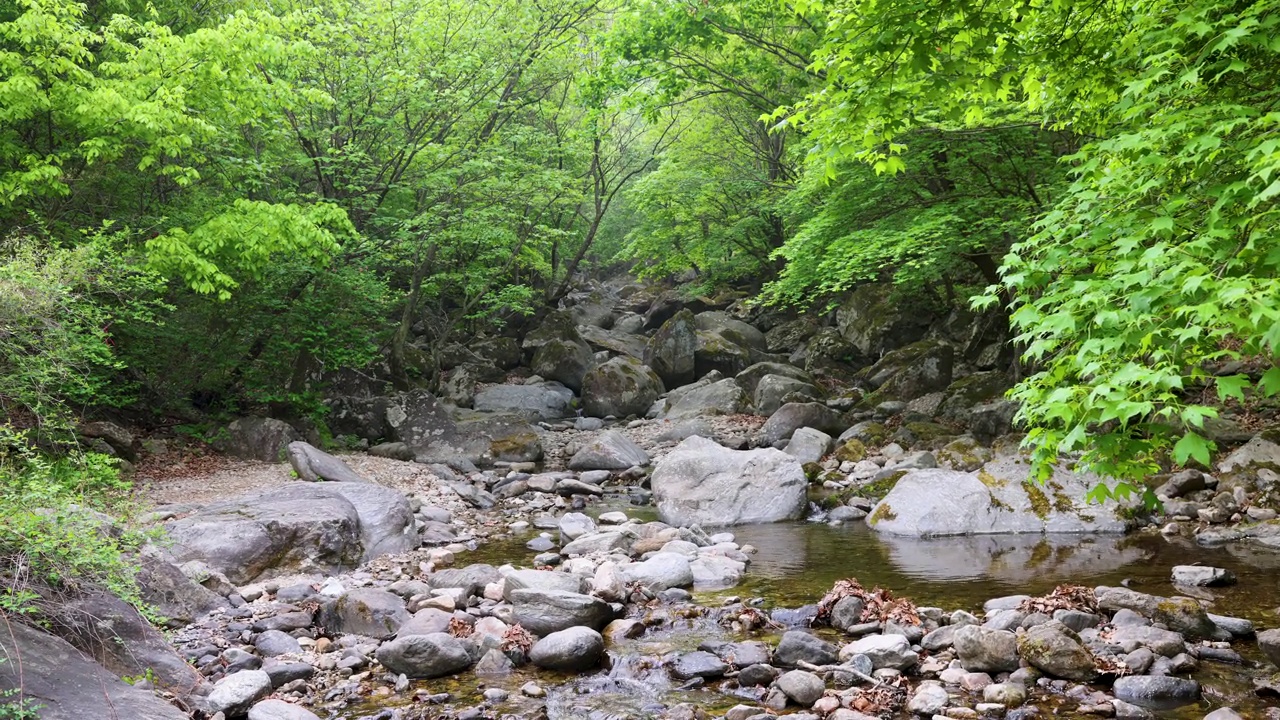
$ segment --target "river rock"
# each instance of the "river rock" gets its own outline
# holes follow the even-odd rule
[[[410,678],[435,678],[461,671],[472,664],[471,657],[462,641],[451,635],[442,632],[429,634],[400,637],[382,644],[376,652],[377,660],[392,673],[403,674]]]
[[[577,339],[555,339],[547,342],[536,350],[530,365],[536,375],[558,382],[578,393],[582,390],[584,377],[595,364],[594,354],[584,341]]]
[[[607,553],[620,552],[629,554],[630,549],[636,539],[636,535],[632,530],[626,528],[614,531],[608,531],[585,535],[563,546],[560,551],[562,555],[571,556],[584,556],[596,553]]]
[[[650,461],[649,455],[634,442],[618,431],[609,430],[599,433],[579,449],[569,461],[569,468],[573,470],[623,470],[638,466],[647,466]]]
[[[671,392],[663,403],[658,418],[667,420],[683,420],[707,416],[742,414],[749,406],[749,399],[733,379],[721,379],[713,382],[700,381],[691,386],[681,387]]]
[[[1011,632],[970,625],[962,627],[956,631],[953,637],[953,645],[963,668],[971,672],[1011,672],[1018,667],[1017,643],[1016,636]]]
[[[728,670],[728,666],[717,656],[709,652],[700,650],[695,652],[685,653],[676,658],[669,666],[670,672],[676,679],[687,680],[697,677],[707,679],[722,677]]]
[[[695,353],[697,345],[697,329],[693,314],[687,310],[681,310],[665,322],[653,336],[646,347],[643,359],[668,387],[675,387],[692,382],[695,378]]]
[[[760,382],[767,376],[798,381],[805,384],[813,384],[813,378],[801,369],[789,364],[765,361],[753,364],[733,377],[736,381],[750,397],[756,398]]]
[[[818,388],[809,382],[793,377],[770,374],[760,378],[754,390],[754,405],[756,413],[763,416],[770,416],[786,403],[784,399],[795,394],[818,400],[822,398],[822,393]]]
[[[779,689],[789,698],[798,705],[806,708],[810,707],[825,693],[825,685],[821,678],[814,674],[803,670],[792,670],[781,675],[776,682]]]
[[[640,584],[655,592],[671,588],[682,588],[693,587],[694,577],[688,558],[680,554],[668,552],[658,552],[645,561],[619,566],[619,572],[625,582]]]
[[[586,626],[596,630],[603,628],[614,616],[612,608],[602,600],[583,594],[554,590],[525,589],[514,590],[511,594],[515,620],[530,632],[542,636],[576,626]]]
[[[548,634],[534,644],[530,651],[530,660],[536,666],[547,669],[563,671],[582,671],[597,665],[604,653],[604,641],[599,632],[588,627],[573,627]]]
[[[572,414],[571,406],[574,399],[574,392],[558,382],[545,382],[532,385],[492,385],[476,393],[473,403],[474,410],[496,413],[516,413],[545,420],[558,419]]]
[[[280,630],[269,630],[258,634],[254,641],[254,645],[262,656],[270,657],[301,652],[301,646],[294,637]]]
[[[736,586],[742,579],[746,570],[745,563],[726,557],[715,555],[704,555],[692,559],[689,564],[693,575],[694,587],[700,590],[721,589]]]
[[[907,709],[914,714],[928,717],[940,713],[946,707],[950,700],[949,695],[945,688],[938,681],[924,681],[917,686],[913,695],[907,705]]]
[[[287,453],[290,464],[301,480],[309,482],[325,481],[362,483],[367,481],[349,468],[346,464],[336,457],[317,448],[303,441],[296,441],[288,444]]]
[[[1023,533],[1123,533],[1128,525],[1113,510],[1088,504],[1086,494],[1100,480],[1059,470],[1043,486],[1027,482],[1028,466],[1017,460],[1002,458],[987,464],[974,474],[938,469],[908,470],[869,515],[868,524],[878,532],[915,537]]]
[[[807,481],[798,460],[784,453],[769,448],[746,451],[729,450],[708,439],[694,436],[685,440],[657,463],[651,477],[651,486],[662,521],[675,525],[698,524],[716,526],[795,519],[802,517],[807,507]]]
[[[810,633],[793,630],[784,633],[774,654],[774,660],[778,665],[795,667],[802,661],[818,665],[831,665],[839,663],[839,652],[835,646]]]
[[[582,400],[584,415],[601,418],[612,416],[621,418],[633,415],[644,415],[653,402],[665,391],[662,381],[654,371],[633,357],[618,356],[613,358],[589,371],[583,379]]]
[[[1200,687],[1197,681],[1170,676],[1145,676],[1126,676],[1117,679],[1113,687],[1113,692],[1118,699],[1143,707],[1156,708],[1164,708],[1192,703],[1200,698]]]
[[[370,483],[316,483],[294,482],[256,492],[236,499],[212,503],[188,516],[165,524],[173,544],[170,551],[178,562],[201,560],[239,585],[276,574],[295,573],[330,574],[344,567],[356,566],[382,554],[406,551],[416,546],[412,516],[407,499],[398,491]]]
[[[909,641],[903,635],[880,635],[866,636],[845,646],[840,650],[839,657],[843,660],[856,655],[865,655],[871,660],[875,669],[890,668],[897,670],[904,670],[918,664],[919,656],[911,650]]]
[[[1145,625],[1124,625],[1115,627],[1110,636],[1110,642],[1128,651],[1140,647],[1144,647],[1161,656],[1172,657],[1186,650],[1186,644],[1184,638],[1177,632]]]
[[[597,532],[597,526],[594,520],[582,513],[567,513],[560,518],[558,525],[562,542],[569,542],[585,535]]]
[[[280,420],[260,417],[246,417],[235,420],[227,426],[224,438],[215,444],[219,450],[236,458],[269,462],[278,462],[286,458],[288,444],[303,439],[291,425]]]
[[[516,590],[525,589],[554,590],[575,593],[582,592],[582,578],[568,573],[528,569],[520,569],[507,572],[502,579],[503,599],[510,602]]]
[[[91,660],[62,639],[14,621],[7,624],[0,632],[0,657],[8,658],[8,662],[0,663],[0,692],[11,690],[20,691],[23,697],[40,706],[38,717],[42,720],[81,720],[103,717],[103,706],[110,706],[119,718],[131,720],[186,720],[188,714],[158,698],[149,690],[124,683],[119,677]]]
[[[320,720],[318,716],[301,706],[277,699],[267,699],[256,703],[249,711],[247,720]]]
[[[1280,666],[1280,629],[1271,629],[1269,630],[1261,631],[1257,633],[1257,641],[1260,649],[1269,661],[1274,665]]]
[[[1052,621],[1031,628],[1018,638],[1017,647],[1022,659],[1051,676],[1090,683],[1097,675],[1093,653],[1087,648],[1076,633],[1060,622]]]
[[[800,428],[794,432],[783,452],[796,458],[802,465],[817,462],[829,451],[832,441],[832,437],[826,433],[812,428]]]
[[[762,447],[771,447],[783,440],[789,439],[796,430],[803,427],[813,428],[827,433],[838,434],[844,430],[838,414],[822,403],[798,403],[792,402],[783,405],[771,415],[759,432],[757,438],[757,444]]]
[[[323,607],[321,624],[331,631],[377,638],[390,638],[411,618],[401,597],[389,591],[375,588],[359,588],[347,592],[330,604]]]
[[[254,703],[270,694],[272,687],[270,676],[265,672],[258,670],[246,670],[226,676],[214,685],[207,698],[207,705],[212,713],[225,713],[229,718],[245,714]]]
[[[1235,584],[1236,576],[1230,571],[1222,568],[1194,565],[1179,565],[1172,568],[1172,582],[1177,585],[1206,587],[1213,586],[1225,586]]]

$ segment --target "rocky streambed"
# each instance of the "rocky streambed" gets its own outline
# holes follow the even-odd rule
[[[226,601],[175,632],[172,646],[210,682],[208,694],[194,701],[207,716],[272,718],[749,718],[1044,717],[1198,718],[1271,717],[1278,646],[1262,628],[1275,624],[1276,564],[1272,551],[1247,545],[1207,547],[1153,525],[1139,534],[1011,534],[926,538],[875,532],[867,522],[821,508],[823,493],[810,486],[802,520],[728,527],[661,523],[652,480],[642,469],[559,471],[519,464],[464,476],[445,468],[349,455],[352,472],[383,478],[396,489],[351,482],[285,483],[239,500],[192,510],[170,505],[179,563],[192,546],[203,548],[199,580]],[[307,507],[343,493],[355,500],[355,516],[383,534],[361,538],[390,552],[346,556],[357,568],[319,570],[334,549],[280,516],[294,516],[302,528],[315,526]],[[270,512],[281,497],[288,512],[257,516],[287,548],[307,550],[291,559],[296,573],[228,578],[227,567],[244,568],[245,548],[225,539],[236,532],[226,518]],[[601,453],[593,464],[638,451],[673,463],[673,442],[654,444],[654,434],[635,424],[600,444],[593,434],[566,431],[569,450]],[[396,548],[402,527],[413,527],[426,545]],[[214,528],[225,557],[191,538]],[[396,521],[396,502],[382,491],[401,496],[412,522]],[[250,552],[280,557],[275,547],[249,541]]]

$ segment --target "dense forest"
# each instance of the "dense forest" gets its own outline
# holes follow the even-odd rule
[[[761,306],[823,314],[861,282],[892,282],[900,296],[970,308],[1007,326],[1020,379],[1013,391],[1028,446],[1045,466],[1065,452],[1123,484],[1172,462],[1208,464],[1213,445],[1202,429],[1223,403],[1258,404],[1280,392],[1280,2],[939,0],[407,0],[155,1],[0,0],[0,469],[5,519],[29,508],[126,488],[108,461],[76,445],[76,424],[96,417],[172,426],[260,411],[325,425],[325,384],[339,370],[376,368],[390,388],[437,387],[443,348],[535,324],[587,278],[626,272],[693,297],[732,291]],[[44,520],[27,516],[0,529],[6,551],[18,552]]]

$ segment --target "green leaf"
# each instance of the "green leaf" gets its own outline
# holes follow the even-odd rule
[[[1242,374],[1237,375],[1216,377],[1215,382],[1219,399],[1224,401],[1230,398],[1234,398],[1242,402],[1245,400],[1245,395],[1244,390],[1251,385],[1248,377]]]
[[[1213,447],[1213,443],[1194,433],[1188,432],[1176,443],[1173,449],[1174,461],[1184,466],[1188,459],[1193,459],[1202,466],[1209,467],[1211,463],[1211,454]]]

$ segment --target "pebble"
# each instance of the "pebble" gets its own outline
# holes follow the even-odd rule
[[[534,698],[541,698],[546,696],[546,691],[539,685],[531,681],[521,686],[520,691],[522,695]]]

